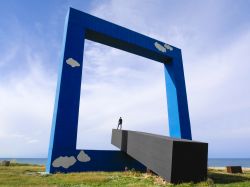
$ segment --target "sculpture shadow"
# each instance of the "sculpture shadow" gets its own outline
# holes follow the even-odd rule
[[[207,176],[213,180],[215,184],[227,184],[239,182],[243,182],[250,181],[250,178],[245,177],[244,174],[231,174],[212,172],[214,173],[209,172]]]

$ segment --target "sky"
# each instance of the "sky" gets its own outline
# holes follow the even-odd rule
[[[88,1],[76,0],[72,1],[52,0],[42,1],[22,0],[0,1],[1,10],[0,15],[0,157],[47,157],[56,88],[58,69],[62,52],[62,45],[65,17],[69,8],[72,7],[180,48],[182,51],[193,140],[209,142],[209,158],[250,158],[250,152],[250,62],[250,1],[216,0],[192,0],[188,1],[182,0],[110,0]],[[163,64],[91,41],[85,40],[82,83],[77,142],[77,149],[116,149],[111,143],[111,129],[116,127],[119,116],[123,117],[123,128],[165,135],[169,135],[166,95]]]

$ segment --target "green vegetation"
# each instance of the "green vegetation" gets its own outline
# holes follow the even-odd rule
[[[135,186],[139,187],[150,186],[177,186],[181,187],[198,186],[229,186],[236,187],[234,186],[250,187],[250,171],[245,171],[244,174],[227,174],[221,170],[209,169],[209,176],[208,180],[200,183],[195,184],[191,183],[185,183],[177,185],[173,185],[163,181],[160,177],[153,175],[142,173],[130,171],[124,172],[94,172],[76,173],[64,174],[60,173],[52,175],[43,174],[38,172],[45,172],[45,166],[31,165],[13,164],[10,166],[0,166],[0,187],[5,186],[25,186],[58,187],[65,187],[69,186],[76,187],[99,186],[104,186],[108,187],[117,186]]]

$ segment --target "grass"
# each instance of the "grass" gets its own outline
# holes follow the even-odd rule
[[[221,170],[210,169],[209,171],[208,180],[200,183],[195,184],[191,183],[185,183],[177,185],[170,184],[164,181],[158,176],[142,173],[132,171],[122,172],[92,172],[76,173],[64,174],[60,173],[52,175],[45,175],[38,172],[45,172],[45,167],[43,166],[33,165],[13,164],[10,166],[0,166],[0,187],[5,186],[20,186],[53,187],[78,187],[99,186],[108,187],[117,186],[115,187],[124,186],[130,187],[132,186],[136,187],[171,186],[185,187],[196,186],[229,186],[250,187],[250,171],[244,172],[244,174],[228,174]]]

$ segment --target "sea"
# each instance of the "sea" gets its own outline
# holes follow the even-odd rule
[[[239,166],[246,167],[250,168],[250,158],[209,158],[208,161],[208,166],[211,167],[217,167],[234,166]],[[46,165],[47,159],[48,158],[0,158],[0,162],[4,160],[8,160],[12,162],[21,163],[33,164],[42,165]]]

